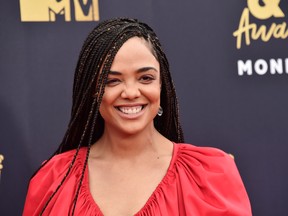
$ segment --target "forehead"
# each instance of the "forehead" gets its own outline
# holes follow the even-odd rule
[[[111,70],[121,68],[119,69],[130,67],[141,67],[152,66],[157,67],[157,70],[159,70],[159,63],[158,61],[153,54],[151,44],[144,39],[142,38],[137,37],[133,37],[129,39],[121,46],[121,47],[116,54],[111,67]]]
[[[152,55],[153,53],[153,49],[151,43],[146,40],[145,39],[141,37],[135,37],[137,36],[130,38],[125,42],[123,44],[118,51],[117,54],[123,52],[127,51],[127,50],[136,52],[137,51],[141,51],[143,52],[144,50],[149,51]]]

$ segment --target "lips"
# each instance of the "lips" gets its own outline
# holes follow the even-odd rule
[[[136,106],[120,106],[116,107],[118,110],[125,114],[131,115],[136,114],[140,112],[144,109],[145,105],[140,105]]]

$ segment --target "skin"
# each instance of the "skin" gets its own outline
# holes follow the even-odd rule
[[[161,135],[154,127],[153,120],[157,114],[160,104],[160,95],[161,89],[160,70],[159,63],[153,55],[149,44],[143,38],[133,37],[124,43],[116,55],[112,65],[102,102],[100,108],[100,112],[105,122],[105,126],[103,136],[92,147],[88,162],[89,176],[89,185],[91,194],[97,204],[105,216],[135,215],[145,204],[165,175],[169,166],[171,160],[173,149],[173,143]]]

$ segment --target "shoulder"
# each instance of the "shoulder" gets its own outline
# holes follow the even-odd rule
[[[205,201],[207,205],[212,205],[222,211],[221,215],[251,215],[251,209],[249,199],[234,160],[230,155],[219,149],[210,147],[199,147],[189,144],[180,143],[175,145],[176,154],[175,165],[175,173],[181,183],[184,196],[191,196],[191,191],[193,191],[193,196],[197,196],[200,200]]]
[[[32,180],[36,178],[40,178],[44,175],[47,176],[47,174],[51,174],[51,179],[53,176],[56,177],[60,175],[68,169],[74,158],[76,153],[76,149],[74,149],[54,156],[49,160],[44,162],[42,166],[36,174],[32,179]],[[75,165],[83,163],[83,157],[85,157],[85,153],[86,153],[85,148],[81,148],[79,151],[74,163]]]
[[[49,198],[54,191],[55,191],[59,184],[69,184],[69,187],[65,193],[66,199],[73,197],[70,193],[74,192],[74,187],[76,186],[82,171],[86,153],[86,148],[81,148],[78,153],[77,157],[75,158],[76,150],[67,151],[67,152],[56,155],[42,165],[42,166],[30,181],[27,194],[24,208],[23,215],[38,215]],[[62,182],[73,160],[74,160],[74,165],[71,167],[70,172],[65,181],[65,183]]]
[[[193,169],[195,174],[195,170],[199,171],[199,175],[206,175],[214,173],[218,173],[218,177],[222,176],[223,177],[227,177],[226,175],[230,176],[228,177],[234,176],[238,178],[239,174],[234,160],[230,155],[223,151],[217,148],[209,147],[200,147],[189,144],[184,143],[180,143],[175,145],[177,157],[176,165],[180,165],[179,169],[183,169],[187,172]],[[181,167],[184,163],[185,167]]]
[[[202,163],[204,165],[211,163],[211,162],[216,163],[223,163],[225,160],[227,164],[228,163],[234,162],[234,160],[231,156],[231,155],[217,148],[211,147],[199,147],[191,144],[183,143],[177,143],[179,144],[175,144],[175,147],[178,155],[180,159],[191,161]]]
[[[225,155],[226,153],[224,151],[214,147],[202,147],[187,143],[175,143],[176,148],[177,148],[181,151],[186,151],[191,153],[193,150],[193,152],[197,152],[206,155],[212,155],[216,156]]]
[[[42,167],[45,167],[47,165],[57,164],[60,165],[65,164],[72,161],[77,151],[78,150],[74,149],[72,150],[66,151],[66,152],[54,155],[48,162],[44,161],[44,163],[47,163]],[[78,156],[76,157],[81,158],[82,158],[86,151],[84,150],[88,149],[85,147],[83,147],[79,149]]]

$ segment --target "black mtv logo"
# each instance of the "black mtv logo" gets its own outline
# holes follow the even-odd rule
[[[99,20],[99,7],[98,0],[20,0],[21,20],[23,22],[53,22],[59,19],[63,19],[68,22],[71,21],[95,21]]]

